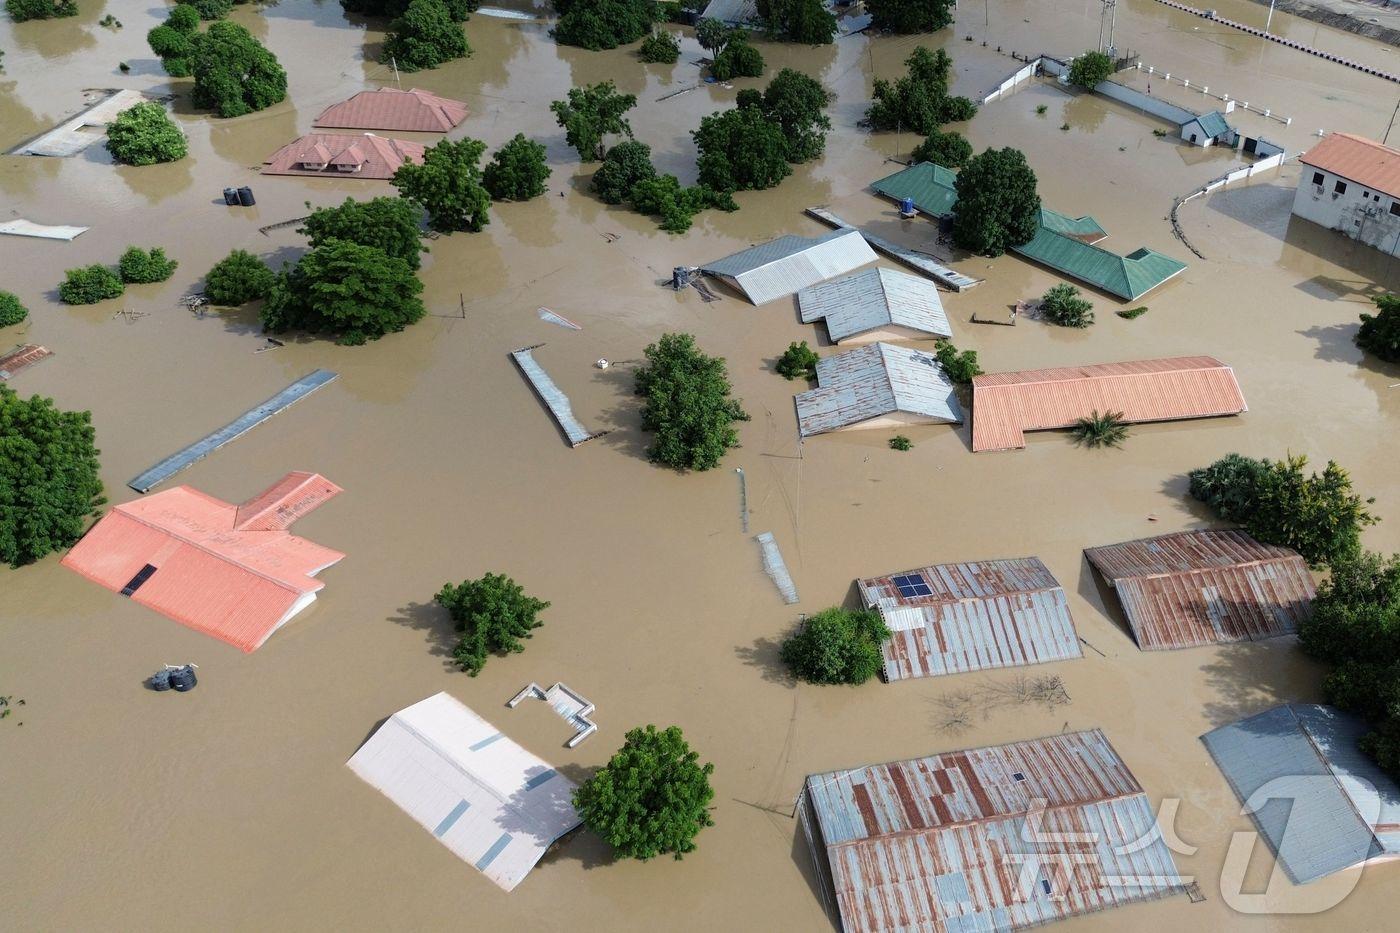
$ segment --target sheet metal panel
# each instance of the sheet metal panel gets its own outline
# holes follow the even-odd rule
[[[801,319],[806,324],[824,318],[830,338],[837,343],[852,336],[879,328],[894,325],[905,327],[933,336],[950,337],[952,333],[936,286],[909,274],[883,268],[875,268],[801,290],[797,295]]]
[[[796,604],[799,600],[796,588],[774,537],[771,532],[764,532],[755,537],[760,546],[765,570],[776,586],[787,604]]]
[[[571,447],[576,447],[598,435],[587,428],[574,416],[570,400],[558,387],[533,357],[532,352],[535,347],[512,351],[511,355],[525,377],[549,410],[564,433]]]
[[[955,386],[947,377],[934,355],[878,341],[860,348],[821,359],[817,365],[818,388],[795,396],[800,432],[804,437],[858,424],[876,417],[902,413],[941,422],[961,423],[963,417]]]
[[[905,248],[864,230],[859,231],[873,249],[921,273],[955,291],[960,292],[979,284],[983,280],[962,274],[942,264],[929,254]],[[824,208],[812,207],[806,209],[805,213],[828,224],[843,229],[858,229]]]
[[[784,236],[701,267],[702,272],[731,278],[753,304],[758,305],[790,295],[826,279],[850,272],[878,259],[858,231],[842,229],[816,238]]]

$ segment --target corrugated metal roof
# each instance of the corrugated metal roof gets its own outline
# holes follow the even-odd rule
[[[784,236],[734,254],[701,267],[703,272],[728,278],[756,305],[794,294],[802,289],[876,261],[877,258],[858,230],[840,230],[818,237]]]
[[[52,351],[41,345],[19,345],[13,350],[0,355],[0,382],[7,381],[20,371],[52,355]]]
[[[558,387],[533,357],[532,352],[537,346],[512,351],[511,356],[552,414],[572,447],[576,447],[585,442],[598,436],[581,423],[573,413],[570,400]]]
[[[1079,658],[1082,652],[1062,587],[1038,557],[936,565],[857,581],[864,606],[878,609],[893,636],[883,647],[886,679],[890,681]]]
[[[465,859],[506,892],[517,886],[556,840],[581,823],[571,801],[576,786],[541,759],[520,747],[483,718],[447,693],[439,693],[393,714],[346,763],[356,774],[393,801],[461,859]]]
[[[1197,122],[1206,136],[1213,139],[1230,132],[1231,128],[1221,113],[1217,109],[1209,112],[1198,115],[1191,120],[1185,121],[1186,123]]]
[[[1076,235],[1041,226],[1030,242],[1011,248],[1017,253],[1106,292],[1128,300],[1135,300],[1186,269],[1186,264],[1144,246],[1124,257],[1085,241]],[[1080,218],[1091,222],[1093,218]]]
[[[1204,734],[1202,740],[1247,810],[1254,803],[1253,818],[1293,882],[1303,884],[1378,857],[1400,855],[1400,787],[1359,749],[1359,740],[1368,730],[1363,721],[1328,706],[1296,704],[1284,705]],[[1259,790],[1266,789],[1267,797],[1250,801]]]
[[[388,180],[405,162],[422,163],[426,146],[418,143],[376,136],[368,133],[361,136],[313,133],[301,137],[286,145],[264,160],[261,174],[346,177],[350,178]],[[319,163],[321,150],[329,152],[328,167],[323,169],[304,168],[302,163]],[[342,171],[336,167],[337,159],[358,166],[357,171]]]
[[[829,336],[835,342],[875,329],[892,325],[910,328],[934,336],[951,337],[951,332],[937,286],[921,278],[886,268],[873,268],[801,290],[798,295],[801,320],[808,324],[824,317]]]
[[[1115,589],[1140,648],[1150,650],[1268,638],[1291,634],[1310,616],[1315,587],[1305,560],[1291,549],[1265,545],[1239,530],[1210,530],[1170,534],[1084,550],[1087,558]]]
[[[406,90],[385,87],[361,92],[346,100],[328,107],[312,123],[319,127],[428,132],[447,132],[463,121],[470,112],[466,103],[443,97],[418,88]]]
[[[702,13],[702,18],[713,18],[730,25],[742,25],[757,21],[758,15],[756,0],[711,0]]]
[[[1299,157],[1302,163],[1319,168],[1395,198],[1400,198],[1400,151],[1373,140],[1351,134],[1333,132],[1317,145]]]
[[[872,187],[877,193],[898,201],[911,197],[920,212],[939,218],[951,215],[957,200],[955,185],[957,174],[945,167],[929,162],[921,162],[872,183]]]
[[[288,524],[342,490],[318,474],[294,472],[239,507],[184,485],[114,507],[63,557],[62,564],[103,586],[182,623],[249,652],[262,645],[268,637],[313,600],[324,584],[312,578],[321,570],[341,560],[346,555],[287,533]],[[138,575],[147,567],[154,568],[134,587]]]
[[[1107,237],[1107,232],[1092,216],[1086,215],[1075,218],[1042,206],[1040,210],[1040,218],[1041,226],[1054,232],[1074,237],[1088,243],[1095,243]]]
[[[801,437],[805,437],[854,425],[875,418],[896,413],[903,413],[939,422],[962,423],[963,417],[955,387],[933,355],[881,342],[821,359],[817,365],[818,388],[797,395],[795,399]]]
[[[1123,421],[1133,423],[1231,415],[1248,410],[1232,368],[1209,356],[1196,356],[988,374],[973,378],[974,415],[972,440],[974,452],[1025,447],[1024,431],[1067,428],[1093,413],[1121,412]]]
[[[817,860],[818,874],[834,891],[842,925],[848,933],[872,931],[995,931],[1010,930],[1179,891],[1183,886],[1145,793],[1100,730],[1092,730],[811,776],[805,781],[802,817],[827,856]]]

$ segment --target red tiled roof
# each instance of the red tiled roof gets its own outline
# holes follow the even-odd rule
[[[407,141],[376,136],[372,134],[354,135],[313,133],[299,138],[283,147],[266,159],[261,173],[268,174],[349,177],[388,180],[404,162],[422,163],[425,145]],[[361,167],[355,172],[340,171],[336,165],[357,164]],[[303,168],[305,162],[327,163],[324,169]]]
[[[1069,427],[1093,413],[1121,412],[1125,422],[1149,422],[1237,414],[1248,409],[1232,369],[1211,356],[1196,356],[980,375],[973,378],[973,451],[998,450],[1025,447],[1024,431]]]
[[[260,646],[275,630],[312,601],[324,584],[312,577],[346,555],[295,536],[285,530],[292,522],[343,490],[317,473],[294,472],[239,507],[185,485],[113,507],[64,557],[62,564],[116,593],[132,587],[145,567],[155,568],[127,596],[179,622],[250,652]]]
[[[1400,198],[1400,151],[1363,137],[1345,133],[1332,133],[1299,158],[1302,163],[1319,168],[1395,198]]]
[[[320,127],[389,130],[423,132],[447,132],[463,121],[470,112],[466,103],[438,96],[420,89],[402,90],[391,88],[359,92],[348,100],[333,105],[324,111],[313,121],[313,125]]]

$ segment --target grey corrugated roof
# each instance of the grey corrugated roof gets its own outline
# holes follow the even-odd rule
[[[876,256],[857,230],[839,230],[822,236],[810,238],[788,235],[750,248],[700,267],[702,272],[731,278],[755,306],[796,293],[802,289],[876,261]]]
[[[1303,884],[1383,855],[1400,854],[1400,788],[1360,751],[1358,742],[1368,729],[1361,720],[1324,705],[1285,705],[1209,732],[1201,739],[1243,803],[1254,806],[1253,818],[1293,882]],[[1268,795],[1257,802],[1250,799],[1261,789]]]
[[[758,19],[756,0],[711,0],[702,13],[702,18],[712,18],[731,25],[739,25],[753,22]]]
[[[962,423],[963,415],[954,387],[933,355],[877,341],[864,347],[822,359],[817,364],[818,388],[799,394],[796,401],[800,432],[804,437],[854,425],[869,419],[900,412],[945,422]]]
[[[1229,133],[1231,128],[1222,114],[1214,110],[1207,113],[1201,114],[1196,117],[1194,122],[1198,122],[1202,129],[1208,137],[1213,138]]]
[[[801,321],[808,323],[824,318],[830,338],[836,342],[864,332],[891,325],[903,326],[934,336],[951,337],[951,332],[936,285],[915,276],[885,268],[872,268],[801,290],[798,294]]]

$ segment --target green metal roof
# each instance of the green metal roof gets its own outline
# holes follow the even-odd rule
[[[1126,300],[1134,300],[1185,269],[1187,265],[1165,255],[1144,247],[1124,257],[1043,226],[1030,242],[1012,249],[1025,257]]]
[[[1040,210],[1040,222],[1042,227],[1057,233],[1062,233],[1080,239],[1088,238],[1092,243],[1105,238],[1109,235],[1092,216],[1085,215],[1077,218],[1073,218],[1042,206]]]
[[[957,198],[955,186],[956,173],[944,167],[928,162],[922,162],[872,183],[872,188],[882,195],[897,200],[912,198],[916,207],[921,212],[939,218],[950,215]]]
[[[1199,115],[1196,119],[1206,136],[1213,139],[1230,132],[1231,128],[1221,113],[1215,110]]]

